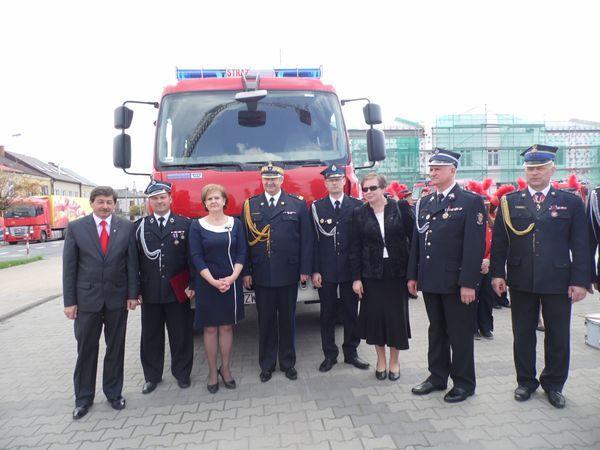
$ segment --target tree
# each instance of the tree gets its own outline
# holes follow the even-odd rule
[[[36,180],[17,173],[0,170],[0,212],[4,212],[6,210],[20,197],[28,197],[42,194],[42,187],[40,182]]]
[[[132,217],[137,217],[141,215],[141,207],[135,204],[131,204],[129,210],[129,216]]]

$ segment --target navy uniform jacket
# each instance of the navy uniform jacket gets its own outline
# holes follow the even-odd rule
[[[264,194],[252,197],[248,199],[251,217],[257,228],[261,230],[270,223],[270,255],[268,251],[267,241],[259,242],[255,245],[249,247],[249,255],[244,273],[253,277],[253,284],[268,287],[278,287],[299,283],[300,274],[312,274],[313,233],[308,212],[305,201],[282,191],[278,202],[271,210]],[[244,221],[247,239],[249,243],[253,238],[248,229],[248,224]]]
[[[590,220],[589,236],[590,238],[590,260],[592,281],[596,283],[600,282],[600,257],[596,263],[596,252],[600,245],[600,217],[596,217],[596,212],[600,213],[600,209],[596,211],[596,205],[592,208],[592,203],[597,201],[600,203],[600,186],[590,193],[588,206],[587,215]],[[595,192],[595,201],[593,193]],[[600,208],[600,204],[597,205]]]
[[[456,185],[439,205],[435,193],[423,197],[420,202],[419,213],[414,230],[408,267],[407,280],[418,280],[418,289],[423,292],[442,294],[459,293],[460,287],[477,288],[481,281],[481,266],[485,250],[485,234],[486,212],[482,198],[474,193],[463,190],[460,186]],[[417,229],[423,227],[430,223],[427,231],[420,233]]]
[[[542,294],[566,294],[569,286],[589,287],[591,271],[590,267],[588,229],[582,200],[574,194],[551,188],[538,211],[529,191],[525,190],[512,193],[506,196],[513,227],[518,231],[525,230],[530,224],[534,224],[532,231],[522,236],[518,236],[506,226],[501,206],[498,211],[493,232],[491,256],[491,277],[506,279],[508,286],[520,291]]]
[[[189,262],[188,243],[190,223],[190,219],[171,213],[165,225],[163,232],[160,232],[158,223],[153,214],[135,222],[139,259],[140,275],[140,289],[143,302],[150,303],[169,303],[177,301],[169,281],[173,276],[189,269]],[[140,224],[144,220],[144,236],[147,247],[150,252],[160,248],[162,252],[162,257],[152,260],[147,257],[140,241],[140,235],[141,231]]]
[[[330,232],[336,226],[335,240],[333,236],[327,236],[320,233],[310,210],[315,236],[313,272],[321,273],[323,281],[331,283],[339,283],[352,281],[352,278],[349,261],[352,225],[352,214],[354,209],[362,205],[361,201],[345,194],[337,216],[329,195],[314,202],[319,224],[326,232]]]

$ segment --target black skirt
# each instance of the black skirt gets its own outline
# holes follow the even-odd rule
[[[406,279],[393,277],[387,257],[384,261],[384,279],[375,279],[371,278],[363,279],[364,295],[361,301],[357,327],[359,337],[366,340],[367,344],[393,347],[400,350],[405,350],[409,348],[410,330],[408,308],[408,295]]]

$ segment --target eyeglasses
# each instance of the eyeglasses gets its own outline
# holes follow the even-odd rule
[[[379,189],[379,186],[370,186],[368,187],[363,187],[361,188],[363,193],[365,193],[369,191],[373,192]]]

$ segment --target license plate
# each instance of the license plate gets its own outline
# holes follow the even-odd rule
[[[254,304],[255,302],[255,293],[253,292],[244,292],[244,304]]]

